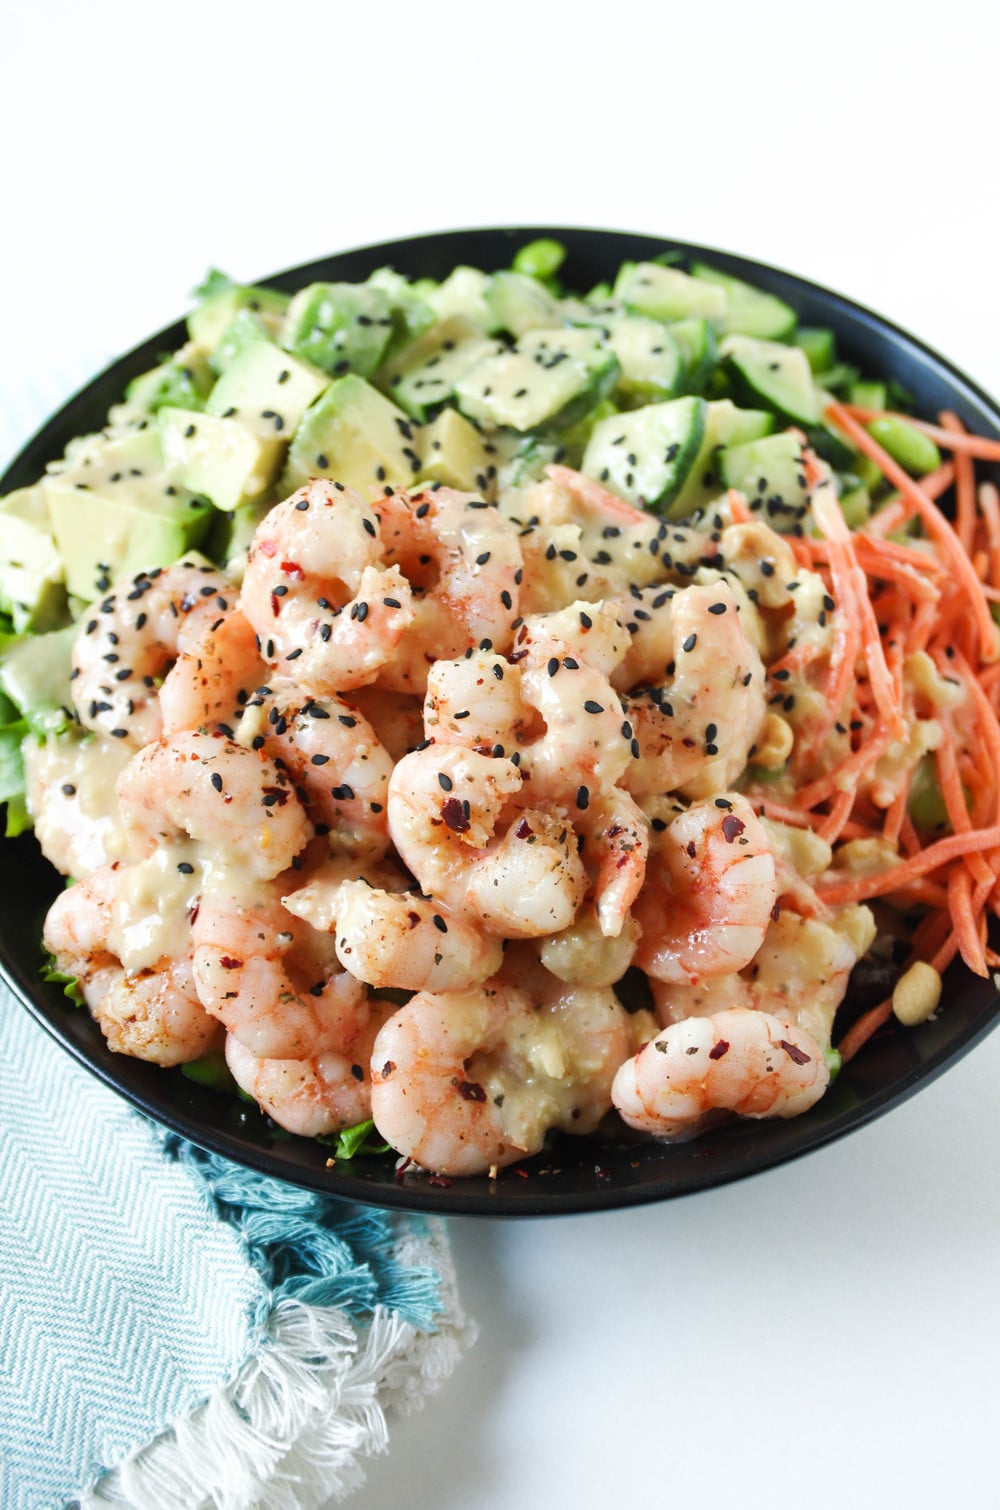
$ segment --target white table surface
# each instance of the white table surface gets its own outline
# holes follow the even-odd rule
[[[108,359],[179,315],[210,263],[246,279],[366,241],[464,224],[553,223],[623,226],[746,252],[842,290],[926,338],[993,393],[1000,392],[996,69],[1000,26],[985,1],[816,7],[773,1],[625,10],[604,5],[368,6],[348,16],[336,4],[127,6],[100,0],[86,6],[51,3],[20,7],[0,24],[2,157],[0,243],[0,447],[7,458],[47,412]],[[451,1229],[462,1294],[482,1327],[478,1344],[422,1415],[398,1424],[389,1456],[373,1466],[358,1510],[644,1506],[690,1507],[997,1506],[996,1446],[1000,1336],[1000,1036],[995,1036],[914,1100],[853,1137],[791,1166],[716,1192],[628,1212],[519,1223],[454,1220]]]

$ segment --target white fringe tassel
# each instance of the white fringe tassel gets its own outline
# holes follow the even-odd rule
[[[449,1248],[441,1224],[432,1222],[427,1237],[403,1233],[396,1254],[406,1264],[430,1264],[441,1273],[441,1309],[434,1333],[421,1331],[381,1307],[360,1327],[342,1310],[281,1299],[273,1309],[263,1341],[235,1378],[152,1443],[132,1454],[76,1501],[85,1510],[151,1510],[310,1510],[342,1500],[365,1482],[363,1459],[387,1451],[389,1439],[387,1412],[417,1409],[447,1379],[464,1348],[474,1342],[476,1329],[460,1309]]]

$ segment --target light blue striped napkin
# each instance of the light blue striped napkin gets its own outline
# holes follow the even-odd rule
[[[205,1153],[153,1126],[77,1065],[0,985],[0,1503],[4,1510],[40,1510],[72,1504],[163,1510],[203,1507],[307,1510],[344,1497],[364,1479],[363,1457],[387,1448],[387,1410],[418,1405],[450,1371],[472,1332],[458,1305],[445,1235],[440,1224],[357,1207],[281,1184]]]

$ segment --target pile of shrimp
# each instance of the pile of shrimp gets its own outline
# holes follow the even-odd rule
[[[504,492],[499,503],[437,485],[367,500],[336,483],[315,480],[272,509],[256,531],[240,582],[196,557],[117,585],[82,617],[73,653],[74,708],[87,738],[52,739],[28,752],[29,799],[45,854],[75,881],[50,908],[43,941],[81,990],[112,1050],[171,1066],[223,1049],[233,1078],[275,1122],[303,1137],[333,1133],[369,1119],[404,1160],[447,1177],[492,1172],[539,1152],[549,1132],[591,1133],[614,1108],[629,1126],[666,1140],[691,1136],[724,1115],[793,1117],[813,1105],[829,1085],[833,1021],[853,968],[876,936],[871,909],[822,899],[833,851],[823,836],[777,820],[748,797],[747,773],[783,769],[798,743],[803,781],[822,770],[822,748],[805,744],[797,720],[842,653],[841,605],[767,524],[724,502],[698,526],[670,524],[623,503],[580,473],[553,465],[544,481]],[[626,985],[645,978],[649,988],[638,1009]]]

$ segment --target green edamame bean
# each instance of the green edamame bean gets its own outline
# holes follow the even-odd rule
[[[941,454],[933,441],[905,421],[892,416],[886,416],[871,422],[867,427],[868,431],[899,465],[912,475],[918,476],[935,470],[941,463]]]
[[[566,248],[560,243],[550,238],[540,238],[518,249],[512,264],[514,271],[544,281],[552,278],[561,266],[566,256]]]

